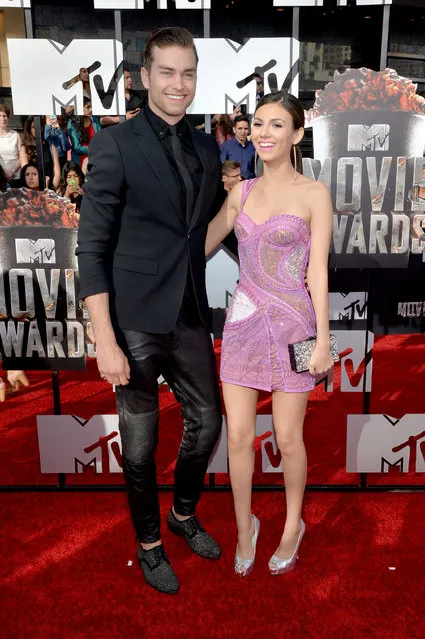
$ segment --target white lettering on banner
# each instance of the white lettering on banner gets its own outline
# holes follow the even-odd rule
[[[37,417],[40,463],[41,473],[83,473],[89,470],[96,473],[122,473],[122,450],[118,424],[118,415],[99,415],[87,420],[71,415],[43,415]],[[262,467],[264,472],[282,472],[281,457],[275,440],[271,415],[258,415],[257,419],[256,436],[256,447],[261,444]],[[223,416],[223,431],[209,462],[208,473],[228,473],[227,448],[227,434],[226,421]]]
[[[94,0],[94,9],[145,9],[145,0]],[[322,7],[324,0],[273,0],[273,7]],[[211,9],[211,0],[173,0],[177,9]],[[392,0],[351,0],[360,6],[375,5],[388,5],[392,4]],[[156,5],[158,9],[168,9],[168,0],[156,0]],[[347,6],[347,0],[336,0],[337,6]],[[31,0],[12,0],[19,6],[18,1],[28,2]]]
[[[345,320],[354,320],[367,319],[367,292],[361,292],[339,293],[333,292],[329,293],[329,319],[334,321]]]
[[[16,259],[17,263],[28,263],[51,264],[56,264],[56,256],[55,241],[50,238],[34,240],[29,238],[15,238]]]
[[[99,116],[125,113],[125,102],[123,76],[119,73],[116,82],[116,73],[123,60],[123,45],[116,40],[98,39],[94,40],[80,39],[73,40],[68,46],[46,39],[15,39],[7,39],[12,88],[13,108],[15,115],[26,115],[30,114],[41,115],[48,113],[61,114],[61,107],[74,106],[76,115],[83,115],[83,88],[81,80],[72,85],[72,81],[78,76],[80,67],[88,68],[92,100],[93,112]],[[49,73],[44,72],[48,67]]]
[[[399,472],[425,472],[425,414],[406,414],[400,420],[386,415],[347,415],[347,472],[389,472],[391,468]]]
[[[144,9],[145,5],[144,0],[94,0],[94,9]],[[173,0],[176,9],[211,9],[211,0]],[[168,0],[156,0],[156,5],[158,9],[168,9]]]
[[[3,8],[31,8],[31,0],[0,0],[0,9]]]
[[[252,38],[242,45],[224,38],[195,39],[199,59],[197,89],[195,99],[188,112],[193,114],[216,113],[231,113],[235,105],[246,104],[248,113],[253,113],[255,106],[256,85],[254,76],[257,72],[264,78],[265,92],[280,88],[286,81],[288,90],[297,95],[298,85],[299,42],[291,38]]]
[[[239,276],[239,267],[237,258],[229,253],[226,248],[221,248],[207,261],[206,272],[206,286],[209,305],[210,308],[227,308],[229,299],[230,299],[236,287]]]
[[[339,331],[341,330],[332,330],[332,334],[336,337],[340,359],[340,363],[336,366],[340,366],[341,374],[340,388],[341,392],[370,392],[372,384],[372,349],[374,341],[374,334],[368,331],[354,330]],[[334,369],[331,370],[325,380],[325,388],[328,393],[334,391]],[[367,353],[365,356],[366,336],[368,337],[368,348]]]

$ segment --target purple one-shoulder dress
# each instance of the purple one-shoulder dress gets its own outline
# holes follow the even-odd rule
[[[258,178],[244,182],[240,210],[236,218],[235,231],[238,241],[240,265],[240,278],[228,309],[223,333],[220,378],[225,382],[267,391],[302,392],[313,390],[316,378],[308,372],[296,373],[292,371],[289,358],[288,344],[303,340],[315,334],[315,316],[311,301],[305,286],[304,277],[310,249],[311,236],[309,224],[299,216],[287,214],[275,215],[262,224],[257,224],[243,212],[245,200]]]

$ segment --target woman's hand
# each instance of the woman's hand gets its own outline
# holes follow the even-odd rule
[[[309,364],[309,372],[313,375],[319,375],[325,373],[333,367],[334,363],[331,354],[330,349],[328,345],[317,345],[313,352]]]

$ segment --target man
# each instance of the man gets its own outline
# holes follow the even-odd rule
[[[142,94],[138,91],[133,90],[133,80],[129,70],[125,68],[124,73],[125,105],[126,107],[126,120],[133,118],[139,113],[143,105],[144,101]],[[103,116],[100,120],[102,126],[104,127],[120,123],[120,116]]]
[[[153,32],[147,40],[142,71],[143,84],[148,90],[148,104],[134,119],[102,131],[92,140],[89,156],[89,168],[82,205],[78,247],[81,297],[85,298],[96,338],[98,367],[102,378],[115,385],[123,452],[123,466],[132,518],[139,543],[138,556],[146,582],[161,592],[176,593],[179,585],[161,541],[159,504],[154,457],[158,439],[158,377],[162,374],[182,406],[184,432],[175,467],[174,504],[168,515],[168,526],[172,532],[183,537],[194,552],[205,558],[218,559],[221,553],[219,546],[200,524],[195,514],[210,456],[218,439],[221,427],[221,408],[214,353],[208,328],[209,312],[205,286],[205,242],[207,227],[220,179],[219,151],[214,139],[188,125],[184,114],[196,95],[197,54],[191,34],[183,28],[164,28]]]
[[[252,142],[247,139],[249,132],[249,121],[247,116],[243,115],[237,115],[234,120],[234,125],[233,130],[236,137],[223,143],[220,147],[221,161],[232,160],[238,162],[241,166],[241,172],[243,179],[249,179],[255,177],[255,150]]]
[[[241,181],[242,178],[241,173],[241,167],[239,163],[231,160],[226,160],[222,166],[222,180],[224,189],[228,194],[237,183]]]

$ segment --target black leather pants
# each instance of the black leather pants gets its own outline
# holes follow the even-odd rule
[[[158,377],[162,374],[181,404],[184,421],[184,429],[175,470],[174,505],[177,514],[192,515],[199,500],[210,456],[219,437],[222,422],[220,399],[215,358],[210,335],[204,326],[188,321],[181,314],[173,331],[165,335],[144,333],[123,329],[118,336],[118,341],[129,360],[131,372],[130,384],[116,388],[119,425],[123,450],[123,466],[131,515],[139,542],[152,543],[160,539],[160,516],[156,474],[155,453],[158,441]]]

